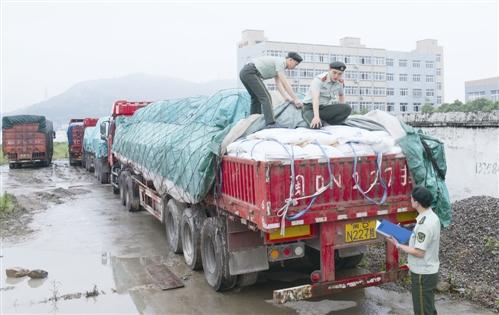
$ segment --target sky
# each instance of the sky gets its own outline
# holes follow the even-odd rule
[[[237,44],[241,37],[241,32],[246,29],[262,29],[269,40],[338,45],[340,38],[347,36],[359,37],[365,46],[391,50],[408,51],[415,49],[416,41],[427,38],[437,39],[444,50],[444,81],[445,101],[464,100],[464,81],[498,76],[498,6],[497,1],[319,1],[257,1],[235,3],[231,1],[206,2],[124,1],[45,1],[1,0],[0,30],[1,112],[8,112],[43,100],[61,93],[80,81],[118,77],[137,72],[173,77],[196,82],[202,82],[220,79],[235,79],[237,74]]]

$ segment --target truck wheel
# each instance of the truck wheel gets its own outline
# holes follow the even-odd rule
[[[178,254],[182,254],[182,245],[180,233],[180,222],[183,210],[185,208],[183,204],[179,202],[174,199],[170,199],[167,204],[164,213],[164,220],[166,232],[167,242],[169,247],[174,253]]]
[[[15,163],[9,163],[9,169],[16,169],[17,168],[17,164]]]
[[[258,277],[258,272],[250,272],[252,273],[242,274],[237,276],[237,287],[246,287],[254,285],[257,281]]]
[[[86,164],[85,166],[86,160],[86,158],[84,153],[83,152],[81,162],[81,166],[86,169]]]
[[[205,278],[208,284],[216,291],[231,290],[236,284],[237,277],[229,275],[229,263],[226,232],[224,226],[223,220],[218,217],[210,217],[205,220],[201,232],[201,250],[202,262]]]
[[[205,214],[200,210],[190,208],[186,208],[183,212],[181,219],[181,237],[183,253],[185,262],[190,269],[194,270],[198,270],[202,268],[201,253],[200,249],[201,233],[200,233],[203,222],[206,218]]]
[[[94,178],[95,176],[100,183],[99,175],[100,171],[101,160],[99,158],[95,158],[94,161]]]
[[[127,171],[123,171],[121,172],[120,172],[118,180],[120,195],[120,199],[123,206],[127,205],[126,204],[126,189],[127,191],[126,183],[126,179],[129,175],[129,172]]]
[[[138,188],[132,177],[133,176],[127,176],[126,179],[126,201],[125,206],[127,211],[132,212],[141,210],[140,209],[140,204]]]

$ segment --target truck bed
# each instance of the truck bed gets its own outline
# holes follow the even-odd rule
[[[310,206],[309,210],[300,217],[293,220],[286,220],[286,226],[310,224],[384,215],[397,214],[410,211],[410,194],[412,185],[405,158],[400,154],[383,156],[381,174],[386,184],[386,201],[380,205],[368,201],[358,190],[352,177],[354,165],[352,157],[330,159],[331,170],[334,178],[332,187],[328,188],[311,204],[311,198],[304,199],[289,207],[288,217]],[[224,156],[222,163],[222,168],[214,190],[219,192],[217,199],[213,198],[212,202],[254,225],[260,230],[268,232],[281,227],[281,219],[277,214],[279,209],[284,205],[290,194],[291,172],[290,162],[273,161],[269,162],[262,162],[234,157]],[[329,183],[329,170],[327,160],[299,160],[294,162],[295,174],[295,198],[311,195]],[[369,191],[366,196],[378,202],[382,199],[384,190],[376,176],[376,156],[371,156],[357,157],[357,169],[360,187],[365,191]],[[398,222],[412,221],[399,215]]]

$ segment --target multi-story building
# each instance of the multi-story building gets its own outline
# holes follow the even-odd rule
[[[346,99],[355,111],[378,109],[394,112],[411,112],[420,111],[423,104],[441,105],[444,95],[443,84],[443,49],[438,44],[436,40],[428,39],[417,41],[415,50],[408,52],[391,51],[384,49],[364,47],[361,43],[360,38],[346,37],[340,39],[340,45],[324,45],[270,41],[264,36],[264,30],[244,30],[242,34],[242,39],[238,46],[238,70],[255,57],[267,55],[284,57],[290,51],[297,51],[305,60],[295,69],[287,72],[288,77],[295,92],[306,93],[313,78],[328,69],[328,64],[333,61],[340,60],[346,63],[347,69],[344,74]],[[266,84],[270,90],[276,90],[274,80],[267,80]]]
[[[499,101],[499,77],[493,77],[491,78],[483,79],[468,81],[465,82],[465,98],[466,102],[476,100],[474,99],[483,98],[488,99],[494,101]]]

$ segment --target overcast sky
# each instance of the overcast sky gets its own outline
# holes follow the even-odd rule
[[[92,79],[110,78],[138,72],[175,77],[198,82],[220,79],[232,79],[236,77],[236,45],[243,29],[263,29],[268,40],[324,44],[338,44],[340,38],[346,36],[360,37],[363,44],[370,47],[407,51],[414,49],[416,40],[434,37],[444,49],[445,67],[445,102],[464,98],[464,81],[498,75],[498,1],[441,2],[431,1],[404,2],[400,1],[338,2],[273,2],[231,3],[227,2],[181,4],[168,2],[116,2],[8,1],[3,0],[1,16],[1,46],[2,112],[7,112],[59,94],[77,82]]]

